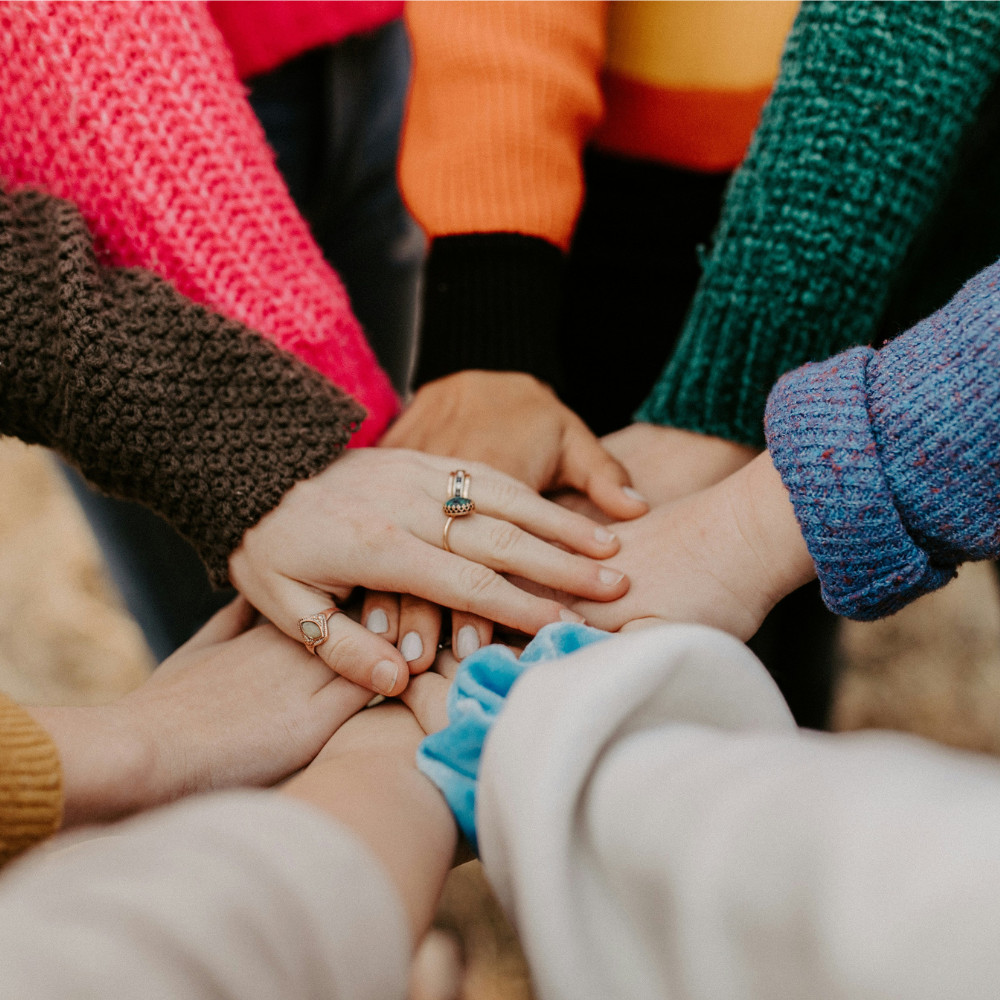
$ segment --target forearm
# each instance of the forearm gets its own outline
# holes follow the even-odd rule
[[[418,384],[464,369],[524,371],[558,388],[562,377],[556,333],[562,290],[564,258],[583,198],[582,147],[601,116],[599,74],[604,52],[605,4],[534,2],[530,4],[429,3],[409,5],[405,11],[416,58],[400,162],[401,187],[411,211],[431,239],[424,293],[421,348],[417,368]]]
[[[383,750],[369,745],[324,753],[322,758],[288,782],[281,792],[319,809],[358,836],[385,869],[405,909],[413,940],[417,941],[429,925],[456,850],[457,828],[445,800],[437,789],[414,765],[415,753],[423,733],[414,723],[405,737],[387,743]],[[408,710],[393,705],[377,711],[409,715]],[[360,716],[352,726],[363,727],[367,720]],[[344,740],[339,733],[331,744]]]
[[[290,199],[219,34],[203,4],[67,3],[49,8],[6,2],[0,9],[0,178],[7,186],[33,185],[76,203],[93,232],[102,258],[120,266],[144,266],[170,281],[182,293],[260,331],[319,370],[364,404],[369,414],[356,444],[374,441],[396,411],[396,399],[351,313],[344,288],[326,262]]]
[[[876,352],[863,347],[789,373],[773,390],[768,406],[767,431],[770,451],[790,494],[820,576],[826,601],[838,612],[865,619],[886,614],[950,579],[961,560],[1000,557],[997,529],[1000,518],[1000,474],[997,469],[1000,350],[995,333],[1000,320],[1000,298],[995,294],[1000,265],[994,265],[969,282],[944,308]]]
[[[270,792],[206,795],[116,826],[111,836],[65,841],[73,847],[14,868],[0,887],[0,957],[4,970],[4,987],[14,995],[165,996],[242,1000],[329,997],[333,1000],[381,1000],[404,997],[412,944],[398,900],[380,865],[354,834],[315,811]]]
[[[745,161],[732,182],[699,288],[675,354],[639,414],[639,419],[691,429],[759,447],[763,444],[762,418],[768,388],[786,370],[872,339],[895,274],[953,167],[964,131],[974,118],[1000,67],[1000,10],[981,4],[938,5],[805,3],[790,35],[780,76]]]
[[[218,584],[227,581],[227,559],[242,537],[298,481],[321,471],[340,453],[362,415],[361,407],[315,372],[238,325],[189,302],[163,282],[143,272],[103,269],[96,264],[87,229],[72,205],[36,193],[24,192],[9,197],[0,193],[0,297],[5,321],[0,326],[0,432],[55,448],[103,491],[150,505],[193,542]]]

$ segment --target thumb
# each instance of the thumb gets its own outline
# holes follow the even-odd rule
[[[626,469],[606,451],[600,442],[581,421],[578,426],[569,427],[565,433],[562,461],[562,485],[570,487],[586,495],[603,512],[616,521],[633,519],[647,512],[650,506],[631,486],[631,479]]]
[[[274,590],[274,607],[260,608],[272,622],[293,640],[304,644],[305,638],[299,624],[303,619],[325,613],[327,637],[315,645],[315,653],[332,671],[362,687],[388,697],[397,696],[406,687],[409,676],[409,668],[401,653],[393,645],[336,609],[330,596],[298,582],[286,579]]]
[[[246,631],[253,622],[257,612],[244,596],[238,596],[214,614],[183,647],[188,650],[203,648],[232,639]]]

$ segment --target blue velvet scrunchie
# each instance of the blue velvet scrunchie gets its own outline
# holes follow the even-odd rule
[[[493,645],[482,648],[462,662],[448,696],[447,707],[449,723],[444,729],[425,738],[417,751],[417,766],[443,793],[464,835],[478,854],[478,844],[475,822],[476,791],[481,757],[486,736],[502,709],[506,698],[516,680],[530,664],[562,657],[594,642],[608,637],[609,633],[583,625],[558,622],[544,627],[523,651],[519,660],[507,646]]]

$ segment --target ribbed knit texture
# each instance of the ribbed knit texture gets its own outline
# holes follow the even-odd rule
[[[275,506],[294,483],[325,468],[340,453],[364,411],[312,369],[242,327],[187,301],[167,284],[144,272],[97,269],[86,228],[74,206],[27,190],[9,198],[0,194],[0,432],[55,448],[98,487],[114,495],[143,502],[158,512],[194,544],[217,586],[228,581],[227,559],[246,531]]]
[[[557,246],[541,238],[512,233],[475,233],[437,238],[432,242],[424,273],[421,348],[414,382],[416,386],[462,369],[507,370],[529,372],[558,391],[563,386],[563,370],[559,355],[558,322],[562,301],[565,255]]]
[[[809,364],[784,376],[772,391],[767,408],[767,440],[773,461],[788,489],[828,605],[836,612],[864,620],[889,614],[914,598],[949,581],[960,561],[1000,557],[1000,276],[1000,262],[975,277],[945,307],[877,351],[857,347],[822,363]]]
[[[971,3],[806,3],[792,29],[778,81],[745,161],[732,182],[714,245],[704,260],[704,275],[676,352],[637,419],[692,429],[753,445],[763,444],[762,418],[768,389],[783,371],[871,339],[891,285],[918,228],[934,204],[954,162],[959,141],[1000,69],[1000,5]]]
[[[62,772],[56,747],[44,729],[22,708],[0,693],[0,866],[26,849],[53,834],[60,827],[63,805]]]
[[[102,261],[125,266],[141,265],[169,280],[184,294],[254,328],[304,359],[364,404],[369,414],[352,444],[373,443],[396,412],[397,400],[350,310],[344,287],[325,261],[290,198],[236,76],[231,57],[204,4],[100,2],[0,3],[0,182],[8,187],[33,184],[77,204],[94,235]]]

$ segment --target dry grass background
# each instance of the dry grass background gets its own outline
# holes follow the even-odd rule
[[[43,452],[3,439],[0,452],[0,689],[27,703],[93,704],[107,701],[139,684],[151,667],[140,633],[125,613],[106,578],[96,546],[76,505]],[[956,581],[889,620],[871,625],[845,624],[840,639],[844,664],[835,707],[835,728],[885,727],[915,732],[946,743],[1000,754],[1000,594],[990,566],[967,566]],[[467,1000],[527,1000],[531,995],[524,966],[512,935],[489,896],[477,864],[460,867],[450,879],[439,915],[440,922],[458,929],[470,960],[464,994]]]

